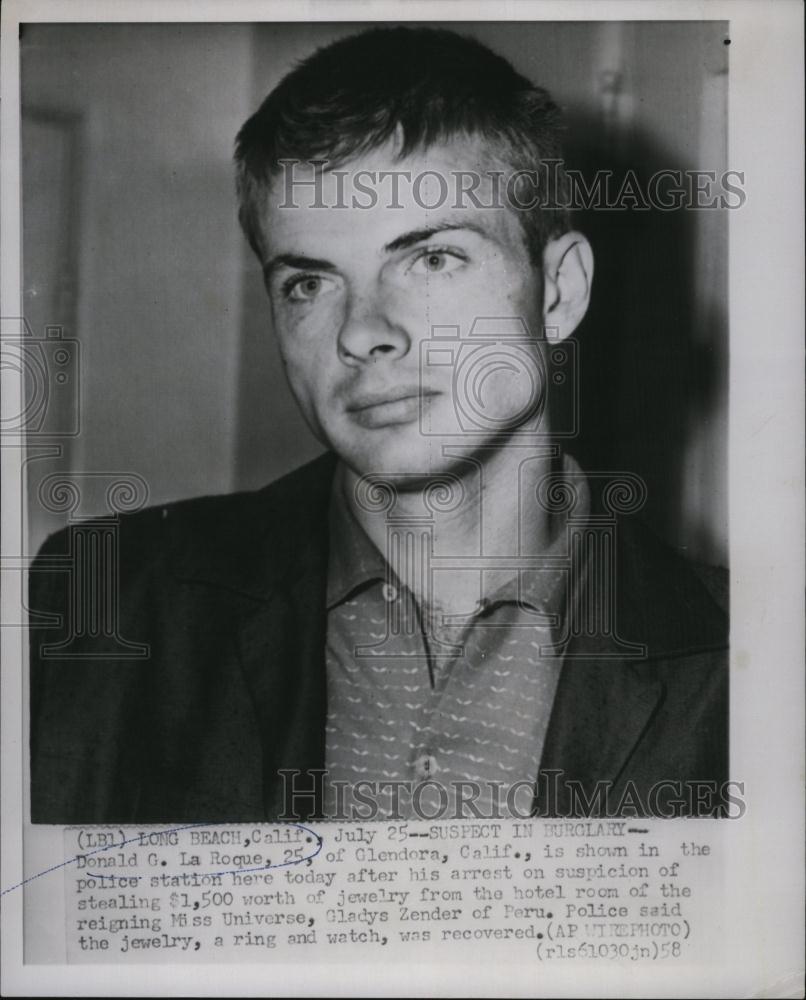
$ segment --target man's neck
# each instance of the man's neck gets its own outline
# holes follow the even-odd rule
[[[480,576],[474,557],[535,556],[550,549],[564,529],[564,520],[548,512],[537,500],[538,483],[548,474],[562,469],[563,458],[551,448],[509,448],[460,453],[449,470],[420,481],[409,477],[379,476],[373,478],[381,492],[390,483],[394,506],[364,503],[361,479],[344,465],[340,465],[338,486],[363,529],[399,577],[411,586],[420,602],[453,614],[470,614],[479,598]],[[427,574],[423,572],[421,546],[412,546],[407,559],[416,563],[400,570],[401,553],[391,541],[395,526],[411,525],[417,533],[430,532],[432,556],[458,561],[457,567]],[[498,577],[507,575],[507,568],[502,568]]]

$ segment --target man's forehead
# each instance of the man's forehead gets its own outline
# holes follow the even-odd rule
[[[519,222],[500,196],[506,169],[497,162],[481,139],[458,138],[400,157],[394,140],[330,168],[315,167],[310,161],[286,161],[268,189],[266,230],[273,252],[286,251],[285,242],[353,238],[364,233],[379,248],[392,244],[399,237],[418,230],[458,228],[493,239],[512,238]]]

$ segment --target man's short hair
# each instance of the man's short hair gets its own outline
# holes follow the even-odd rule
[[[481,137],[488,141],[492,159],[513,173],[529,170],[533,208],[520,211],[529,257],[539,265],[546,242],[569,229],[566,192],[567,181],[561,160],[561,114],[547,92],[516,72],[509,62],[479,42],[445,29],[399,27],[371,29],[321,47],[286,75],[242,127],[235,141],[240,224],[259,259],[265,259],[264,224],[269,186],[280,170],[280,161],[326,160],[329,170],[400,136],[399,157],[460,137]],[[516,208],[528,199],[517,196],[505,201]]]

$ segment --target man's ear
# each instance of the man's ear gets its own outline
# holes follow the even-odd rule
[[[548,339],[561,340],[571,335],[586,313],[589,304],[594,265],[592,249],[588,241],[581,233],[573,231],[564,234],[548,243],[544,251],[543,260],[544,301],[543,320]]]

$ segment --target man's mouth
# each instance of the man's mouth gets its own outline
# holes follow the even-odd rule
[[[355,422],[366,428],[376,428],[413,422],[418,419],[422,402],[438,394],[433,391],[424,389],[420,385],[391,387],[377,392],[366,392],[358,394],[351,399],[346,408]]]

